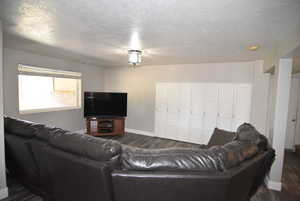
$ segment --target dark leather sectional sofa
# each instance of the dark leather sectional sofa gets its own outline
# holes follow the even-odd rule
[[[8,172],[17,178],[35,193],[43,196],[46,200],[57,201],[248,201],[262,183],[271,166],[275,155],[273,149],[269,147],[266,138],[261,135],[249,124],[242,124],[233,139],[225,144],[220,144],[220,140],[215,140],[216,147],[211,139],[208,147],[191,148],[143,149],[122,145],[115,141],[69,132],[59,128],[55,128],[31,122],[5,117],[5,130],[6,156]],[[212,139],[216,139],[215,133]]]

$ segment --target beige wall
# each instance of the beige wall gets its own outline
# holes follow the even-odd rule
[[[7,196],[6,180],[5,175],[5,163],[4,144],[4,137],[3,118],[3,40],[2,24],[0,20],[0,117],[1,115],[0,122],[0,199],[2,199]]]
[[[27,64],[41,67],[54,68],[62,70],[67,70],[71,71],[82,72],[82,87],[83,91],[89,90],[90,91],[103,91],[104,82],[103,75],[103,69],[99,67],[86,65],[67,61],[50,57],[33,54],[26,52],[4,48],[4,114],[10,116],[17,117],[28,120],[52,125],[74,131],[83,129],[84,127],[83,109],[63,111],[48,112],[22,115],[18,113],[18,79],[17,77],[18,73],[17,68],[18,64]]]
[[[133,69],[128,67],[114,68],[105,68],[105,91],[128,92],[128,116],[126,122],[126,128],[135,129],[145,131],[154,132],[154,120],[155,98],[155,84],[158,82],[217,82],[240,83],[252,83],[268,84],[267,77],[262,74],[263,70],[263,62],[237,62],[235,63],[213,63],[193,64],[173,65],[151,66],[143,66]],[[253,107],[255,111],[253,119],[261,115],[263,119],[263,123],[258,124],[262,120],[255,121],[260,129],[261,132],[265,132],[266,114],[262,115],[266,110],[266,108],[261,109],[267,105],[267,96],[260,96],[264,94],[268,86],[264,86],[260,87],[256,84],[254,89],[257,90],[254,95]],[[254,79],[258,74],[261,77]],[[259,105],[263,102],[263,106]],[[260,69],[256,71],[255,69]]]

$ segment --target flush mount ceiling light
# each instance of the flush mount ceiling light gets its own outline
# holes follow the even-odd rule
[[[251,51],[256,51],[261,47],[258,45],[252,45],[247,48]]]
[[[129,61],[128,59],[129,64],[130,64],[135,67],[137,65],[141,63],[141,61],[142,51],[140,50],[128,50],[128,57]]]

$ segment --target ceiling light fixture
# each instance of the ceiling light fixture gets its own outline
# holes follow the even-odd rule
[[[134,67],[139,64],[141,63],[141,61],[142,51],[140,50],[128,50],[128,60],[129,64],[133,65]]]
[[[258,45],[252,45],[251,47],[250,45],[248,49],[251,51],[255,51],[259,49],[261,47]]]

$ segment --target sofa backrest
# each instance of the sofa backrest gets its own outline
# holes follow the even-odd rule
[[[219,171],[225,171],[240,164],[244,161],[253,157],[258,153],[258,149],[256,145],[250,142],[244,141],[233,141],[222,146],[215,146],[208,149],[175,148],[161,149],[143,149],[122,145],[123,150],[121,158],[122,168],[125,170],[170,171],[208,171],[212,172]]]
[[[73,154],[88,158],[94,160],[103,162],[118,159],[121,151],[121,147],[119,143],[111,140],[106,140],[101,138],[97,138],[92,136],[75,133],[61,134],[63,133],[57,133],[50,137],[49,144],[54,147]]]
[[[246,141],[254,144],[258,147],[259,151],[263,151],[267,150],[268,146],[268,139],[263,135],[256,130],[254,126],[248,123],[243,123],[245,124],[240,125],[237,130],[237,135],[236,140],[241,141]]]
[[[36,130],[36,134],[35,138],[36,138],[41,141],[47,142],[48,143],[49,141],[51,136],[61,134],[61,135],[70,133],[70,131],[63,129],[55,127],[49,127],[51,126],[42,125],[44,126]]]
[[[258,153],[258,149],[256,145],[250,142],[236,141],[232,141],[222,146],[209,148],[211,149],[215,149],[215,152],[218,153],[220,166],[221,166],[223,171],[229,170],[231,168],[235,167],[239,165],[245,161],[254,157]]]
[[[4,117],[4,124],[5,132],[9,133],[10,134],[31,138],[35,136],[36,134],[36,130],[43,127],[43,125],[32,122],[14,118],[8,117]]]
[[[222,129],[216,128],[215,128],[213,133],[207,145],[208,148],[215,146],[221,146],[232,141],[236,138],[237,133],[235,132],[227,131]]]
[[[123,145],[122,148],[122,158],[121,156],[122,167],[124,170],[149,171],[221,171],[221,167],[219,163],[218,155],[214,151],[214,149],[202,149],[180,148],[154,149],[145,149],[132,147]]]

